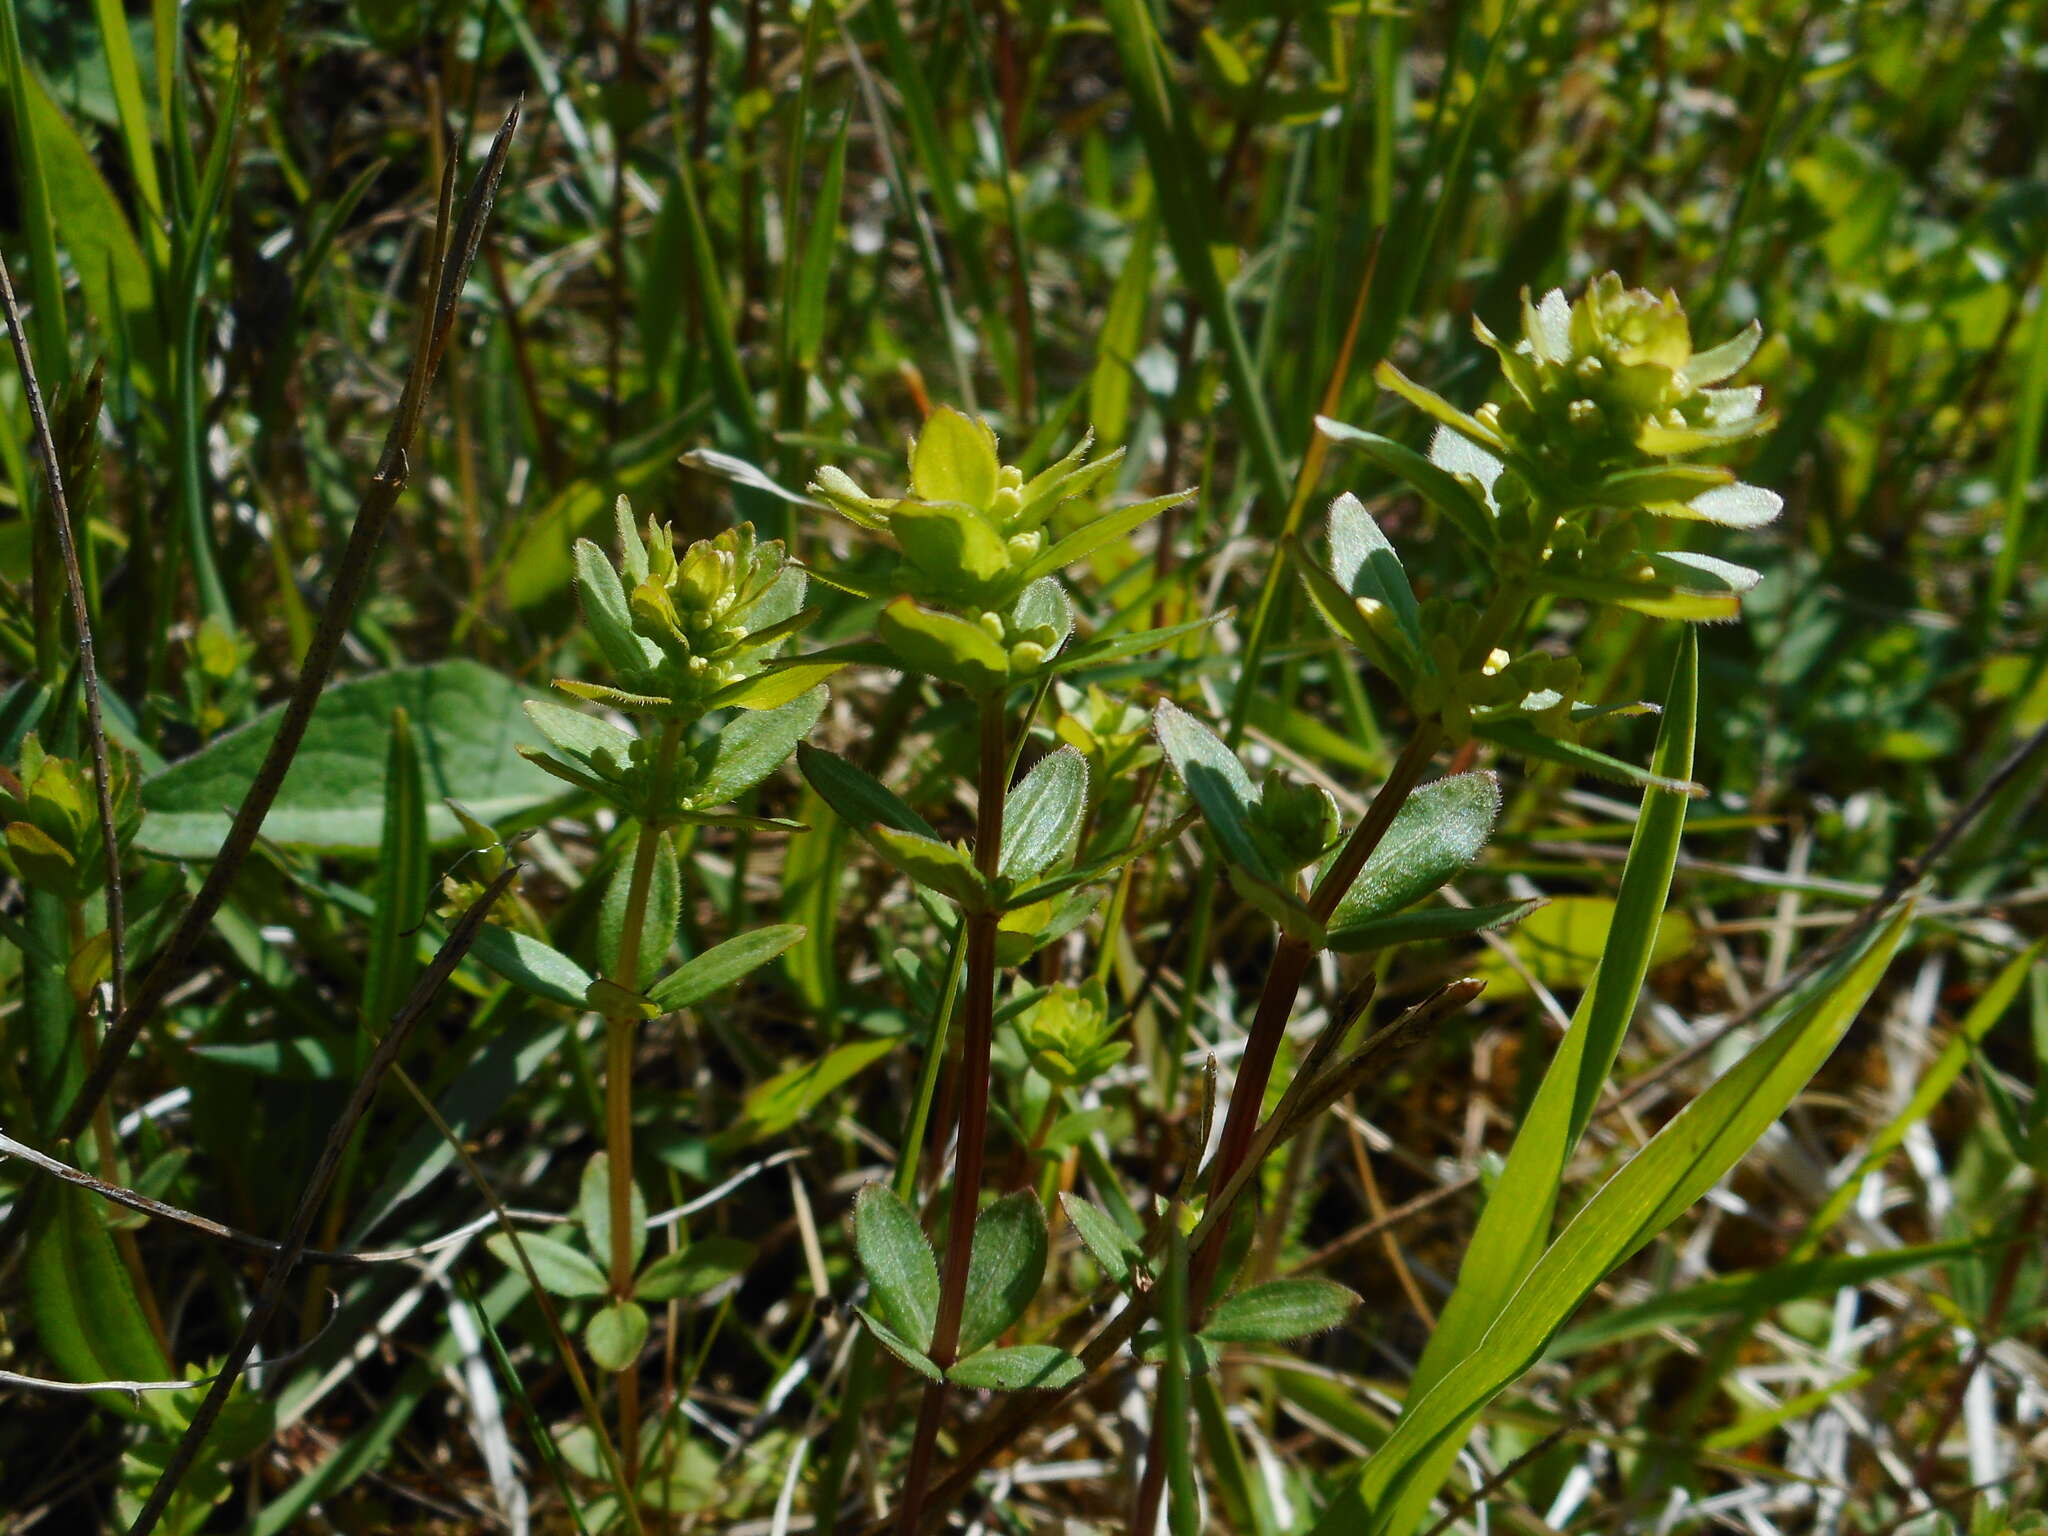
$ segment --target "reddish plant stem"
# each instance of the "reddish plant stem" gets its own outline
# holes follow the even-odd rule
[[[1224,1189],[1241,1166],[1253,1140],[1274,1063],[1315,948],[1306,939],[1284,934],[1277,945],[1237,1072],[1208,1187],[1212,1193]],[[1432,722],[1417,728],[1363,817],[1310,897],[1310,910],[1319,923],[1327,921],[1391,826],[1396,814],[1416,787],[1441,741],[1441,728]],[[1135,1502],[1131,1531],[1142,1534],[1154,1529],[1164,1488],[1163,1419],[1155,1419]],[[1228,1236],[1229,1223],[1220,1223],[1190,1260],[1188,1314],[1191,1331],[1201,1323]]]
[[[968,913],[963,1008],[963,1055],[958,1078],[959,1115],[953,1185],[939,1300],[929,1358],[944,1371],[956,1359],[983,1168],[988,1120],[998,913],[991,909]],[[991,882],[999,867],[1009,769],[1002,698],[998,693],[982,699],[975,854],[978,871]],[[944,1382],[931,1382],[925,1388],[908,1468],[902,1507],[902,1531],[916,1532],[948,1392]]]

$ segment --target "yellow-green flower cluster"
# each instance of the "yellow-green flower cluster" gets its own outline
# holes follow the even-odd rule
[[[1688,319],[1675,294],[1625,288],[1619,276],[1610,272],[1591,284],[1575,304],[1553,289],[1538,303],[1523,295],[1523,336],[1509,345],[1475,321],[1475,332],[1497,355],[1514,397],[1477,413],[1507,443],[1573,485],[1651,460],[1723,446],[1760,434],[1771,426],[1757,387],[1715,388],[1747,364],[1760,342],[1760,329],[1753,324],[1708,352],[1694,352]]]
[[[33,731],[24,738],[16,773],[0,769],[0,861],[28,885],[72,903],[82,902],[105,887],[108,877],[105,844],[99,821],[96,789],[86,764],[48,754]],[[126,851],[140,824],[141,814],[133,763],[125,754],[110,754],[110,791],[118,850]]]
[[[622,687],[557,678],[561,690],[660,723],[643,733],[546,701],[529,701],[525,710],[548,743],[548,749],[520,748],[537,766],[636,818],[654,824],[750,824],[749,818],[720,810],[782,762],[821,713],[826,695],[820,684],[843,660],[773,656],[782,643],[807,623],[805,573],[787,562],[781,543],[759,543],[746,523],[677,552],[669,529],[650,520],[643,540],[623,496],[616,507],[620,557],[615,566],[593,542],[579,541],[575,553],[579,597],[588,630]],[[684,729],[707,714],[728,709],[744,712],[709,738],[685,746]]]
[[[1063,984],[1052,986],[1017,1018],[1016,1031],[1034,1067],[1048,1080],[1062,1086],[1072,1086],[1093,1080],[1128,1055],[1130,1043],[1113,1040],[1114,1026],[1110,1018],[1103,983],[1093,978],[1079,987]]]
[[[780,542],[758,543],[752,524],[742,524],[677,552],[671,530],[648,519],[644,536],[634,527],[629,504],[621,497],[616,512],[621,555],[616,565],[590,540],[579,540],[575,553],[579,597],[587,627],[619,682],[616,688],[563,679],[556,685],[578,696],[606,702],[629,713],[685,718],[727,706],[764,707],[752,696],[767,685],[753,680],[767,654],[806,622],[804,572],[788,563]]]
[[[1018,466],[1001,463],[996,435],[986,423],[944,406],[933,413],[910,448],[908,498],[871,497],[839,468],[822,467],[809,489],[852,521],[892,539],[901,557],[891,583],[895,594],[877,623],[881,637],[907,669],[947,679],[978,693],[1032,676],[1054,656],[1072,632],[1071,606],[1053,574],[1131,530],[1188,493],[1160,497],[1095,518],[1061,539],[1049,539],[1048,523],[1058,508],[1099,490],[1122,459],[1121,449],[1088,463],[1089,436],[1057,462],[1028,480]]]
[[[1061,711],[1053,729],[1060,740],[1076,748],[1087,758],[1097,783],[1105,783],[1157,760],[1158,751],[1152,740],[1151,715],[1143,708],[1092,683],[1083,690],[1061,683],[1054,690]]]
[[[1730,469],[1686,456],[1717,452],[1761,435],[1774,424],[1756,387],[1728,383],[1755,355],[1761,334],[1754,324],[1714,348],[1695,352],[1687,316],[1675,295],[1629,289],[1611,272],[1594,281],[1575,302],[1556,289],[1537,300],[1523,294],[1521,335],[1508,342],[1474,319],[1475,333],[1499,358],[1508,395],[1468,413],[1382,363],[1378,379],[1440,422],[1427,459],[1403,461],[1385,439],[1339,427],[1408,479],[1486,551],[1500,577],[1567,598],[1620,605],[1656,616],[1696,621],[1736,617],[1738,595],[1756,584],[1757,572],[1711,556],[1661,549],[1646,516],[1683,518],[1748,530],[1774,521],[1783,503],[1769,490],[1738,482]]]

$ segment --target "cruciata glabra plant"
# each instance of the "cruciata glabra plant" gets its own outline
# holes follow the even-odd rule
[[[1105,695],[1062,695],[1061,749],[1010,792],[1015,746],[1004,701],[1009,689],[1059,666],[1065,598],[1026,590],[1070,558],[1042,551],[1013,517],[1045,494],[999,468],[986,428],[945,413],[914,450],[911,500],[878,501],[830,471],[813,488],[866,526],[895,535],[904,555],[880,628],[895,664],[957,682],[977,700],[983,733],[977,838],[970,850],[949,845],[873,779],[806,747],[800,760],[814,787],[894,865],[963,909],[968,977],[959,1163],[943,1274],[898,1194],[873,1186],[858,1201],[854,1236],[870,1281],[870,1327],[882,1344],[929,1379],[901,1507],[901,1529],[921,1529],[943,1385],[1069,1388],[1130,1344],[1165,1372],[1133,1529],[1150,1530],[1178,1445],[1166,1437],[1193,1386],[1215,1393],[1214,1364],[1232,1343],[1280,1343],[1336,1326],[1359,1300],[1343,1287],[1308,1277],[1230,1287],[1240,1271],[1256,1275],[1251,1193],[1261,1162],[1361,1080],[1378,1059],[1477,994],[1473,981],[1443,987],[1339,1060],[1350,1021],[1334,1021],[1260,1120],[1300,986],[1316,953],[1364,954],[1506,926],[1541,904],[1424,905],[1480,856],[1501,805],[1493,774],[1463,771],[1423,783],[1439,751],[1482,745],[1634,783],[1680,807],[1689,792],[1693,647],[1682,644],[1664,733],[1648,768],[1603,753],[1582,739],[1599,720],[1640,709],[1583,703],[1577,664],[1524,633],[1538,607],[1564,598],[1690,621],[1732,618],[1753,573],[1716,558],[1660,547],[1659,517],[1755,528],[1776,515],[1779,499],[1696,457],[1766,430],[1758,390],[1723,385],[1755,351],[1756,329],[1697,354],[1676,298],[1627,290],[1609,275],[1573,303],[1558,291],[1524,304],[1523,334],[1510,344],[1478,329],[1500,358],[1510,396],[1469,414],[1383,365],[1378,378],[1440,423],[1427,457],[1388,438],[1324,419],[1319,429],[1389,468],[1478,548],[1489,579],[1477,602],[1417,598],[1390,541],[1353,495],[1332,504],[1326,555],[1293,540],[1286,553],[1330,629],[1395,686],[1413,719],[1411,737],[1361,818],[1348,828],[1328,790],[1274,766],[1257,778],[1215,732],[1170,700],[1156,705],[1151,733],[1209,829],[1233,889],[1275,922],[1276,943],[1212,1155],[1145,1221],[1105,1166],[1088,1170],[1110,1210],[1069,1192],[1061,1205],[1123,1309],[1076,1355],[1049,1345],[998,1346],[1035,1291],[1047,1248],[1038,1202],[1021,1193],[996,1202],[969,1238],[968,1214],[980,1185],[998,933],[1016,907],[1044,899],[1044,871],[1070,852],[1088,781],[1080,761],[1137,758],[1129,707]],[[1052,1087],[1111,1069],[1121,1055],[1107,995],[1091,982],[1022,991],[1006,1008],[1019,1054]],[[1046,1407],[1043,1397],[1016,1399],[973,1444],[1000,1446]],[[1617,961],[1611,989],[1632,1001],[1642,975]],[[1391,1531],[1395,1505],[1367,1492],[1370,1517]],[[1042,842],[1010,841],[1022,825],[1052,829]],[[1012,848],[1046,850],[1014,866]],[[1045,614],[1054,643],[1030,630]]]
[[[1057,511],[1092,504],[1123,458],[1121,449],[1089,462],[1090,439],[1032,478],[1002,461],[988,424],[944,407],[928,418],[909,451],[909,496],[871,497],[839,469],[821,468],[811,489],[853,522],[893,544],[898,557],[877,623],[884,661],[963,691],[978,723],[974,838],[965,846],[949,843],[887,788],[850,763],[807,747],[798,753],[802,770],[823,799],[897,869],[959,910],[955,960],[965,970],[956,1157],[943,1263],[935,1259],[902,1192],[873,1184],[858,1199],[854,1229],[873,1304],[863,1316],[878,1342],[927,1378],[905,1489],[906,1522],[917,1522],[949,1384],[978,1389],[1056,1388],[1079,1376],[1080,1362],[1049,1344],[998,1345],[1035,1296],[1047,1261],[1047,1227],[1039,1200],[1023,1189],[979,1210],[989,1119],[998,973],[1087,920],[1095,901],[1083,888],[1112,874],[1140,850],[1124,845],[1076,866],[1089,801],[1089,760],[1071,743],[1045,754],[1013,784],[1033,711],[1060,671],[1150,647],[1180,628],[1069,649],[1074,609],[1057,575],[1192,493],[1175,493],[1083,517],[1062,537],[1050,529]],[[1109,1019],[1089,1007],[1100,989],[1017,997],[1037,1058],[1068,1076],[1107,1066],[1117,1055]],[[927,1083],[943,1055],[942,1037],[928,1043]],[[1033,690],[1022,718],[1012,706],[1024,689]],[[1061,1088],[1055,1072],[1048,1116]]]
[[[822,682],[840,663],[778,654],[812,616],[804,607],[806,579],[777,542],[761,543],[747,524],[678,550],[670,530],[649,520],[642,535],[623,497],[617,505],[617,563],[587,539],[575,548],[578,593],[587,634],[615,680],[556,679],[557,689],[630,718],[635,728],[552,702],[532,701],[526,710],[549,745],[523,754],[619,817],[621,854],[610,871],[599,922],[600,975],[593,978],[539,937],[527,912],[511,903],[475,946],[478,957],[536,994],[601,1014],[606,1035],[606,1146],[585,1168],[580,1215],[590,1256],[564,1242],[529,1236],[520,1243],[543,1286],[561,1297],[600,1302],[583,1331],[590,1357],[616,1377],[621,1454],[628,1479],[636,1476],[640,1439],[636,1365],[650,1328],[645,1305],[701,1291],[743,1268],[749,1252],[729,1239],[708,1239],[643,1266],[647,1213],[633,1176],[632,1072],[636,1031],[643,1022],[700,1002],[801,940],[803,927],[781,924],[737,935],[670,970],[685,884],[673,834],[682,826],[801,830],[796,824],[744,815],[732,805],[783,763],[818,719],[827,698]],[[502,1233],[491,1246],[509,1264],[517,1259]]]
[[[1394,547],[1356,497],[1341,495],[1330,510],[1326,559],[1294,540],[1287,552],[1323,620],[1397,687],[1415,720],[1409,741],[1358,823],[1340,834],[1334,802],[1274,772],[1258,787],[1221,738],[1169,701],[1155,711],[1159,741],[1213,833],[1235,889],[1274,918],[1279,936],[1206,1182],[1212,1195],[1239,1177],[1253,1149],[1267,1088],[1303,977],[1317,951],[1375,951],[1408,939],[1476,932],[1517,920],[1534,903],[1408,911],[1477,859],[1500,803],[1491,775],[1468,772],[1421,783],[1438,750],[1482,739],[1513,753],[1677,790],[1672,774],[1640,770],[1586,747],[1580,735],[1609,710],[1579,701],[1576,662],[1522,642],[1531,606],[1548,598],[1608,603],[1657,617],[1695,621],[1731,618],[1756,573],[1713,557],[1659,548],[1653,525],[1662,517],[1755,528],[1777,516],[1780,499],[1690,455],[1727,447],[1769,429],[1757,388],[1721,386],[1753,356],[1760,335],[1754,325],[1713,350],[1694,352],[1687,318],[1675,295],[1630,290],[1608,273],[1574,302],[1555,289],[1537,302],[1524,293],[1522,336],[1508,343],[1475,321],[1477,337],[1497,355],[1509,394],[1469,414],[1382,363],[1379,382],[1439,422],[1427,458],[1382,436],[1323,419],[1324,434],[1354,444],[1400,478],[1480,550],[1491,579],[1482,603],[1416,599]],[[1227,1234],[1220,1225],[1191,1254],[1181,1306],[1185,1359],[1201,1360]],[[1133,1529],[1149,1529],[1167,1470],[1156,1430]]]

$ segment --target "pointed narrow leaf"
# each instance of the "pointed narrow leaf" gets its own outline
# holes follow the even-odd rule
[[[1850,956],[1824,973],[1780,1010],[1781,1021],[1734,1066],[1691,1102],[1585,1204],[1498,1306],[1492,1326],[1428,1388],[1415,1388],[1393,1433],[1366,1463],[1362,1476],[1327,1507],[1315,1530],[1323,1536],[1400,1536],[1422,1517],[1474,1414],[1539,1358],[1551,1339],[1602,1279],[1714,1186],[1757,1141],[1826,1059],[1866,1002],[1906,935],[1912,913],[1909,902]],[[1505,1189],[1496,1189],[1487,1209],[1501,1202]]]
[[[1173,641],[1224,622],[1233,616],[1233,610],[1226,609],[1207,617],[1169,626],[1130,633],[1098,637],[1064,650],[1052,669],[1057,676],[1095,666],[1101,666],[1163,647]]]
[[[408,713],[400,706],[392,711],[390,749],[385,773],[383,834],[374,886],[375,907],[366,957],[361,998],[361,1018],[379,1034],[398,1007],[420,968],[416,931],[426,915],[432,882],[429,866],[428,825],[421,756]]]
[[[1239,759],[1212,730],[1168,699],[1161,699],[1153,715],[1155,733],[1176,773],[1199,807],[1228,859],[1265,881],[1275,878],[1251,834],[1250,815],[1259,797]]]
[[[1414,1376],[1411,1402],[1420,1402],[1460,1361],[1477,1350],[1543,1252],[1568,1166],[1634,1014],[1666,903],[1686,814],[1684,794],[1648,789],[1623,870],[1615,915],[1596,975],[1585,993],[1510,1149],[1505,1169],[1484,1207],[1457,1280]],[[1682,783],[1691,772],[1697,712],[1697,640],[1689,628],[1683,634],[1667,691],[1653,762],[1660,777]],[[1456,1444],[1429,1449],[1413,1495],[1402,1500],[1400,1530],[1410,1530],[1456,1457]]]
[[[543,999],[581,1009],[594,978],[571,958],[543,942],[518,931],[487,924],[479,930],[468,954],[504,979]]]
[[[1651,512],[1676,518],[1712,522],[1722,526],[1747,529],[1764,526],[1774,521],[1783,509],[1782,497],[1771,491],[1742,482],[1710,489],[1683,502],[1671,501],[1650,505]]]
[[[1725,341],[1711,348],[1694,352],[1684,365],[1685,378],[1696,387],[1720,383],[1742,369],[1756,353],[1762,337],[1761,322],[1753,321]]]
[[[690,807],[700,810],[730,802],[765,779],[786,760],[822,714],[828,697],[826,689],[818,686],[777,708],[747,712],[725,723],[712,738],[693,754],[699,763],[699,777],[690,792]]]
[[[1555,763],[1598,778],[1697,798],[1706,795],[1706,787],[1689,780],[1674,780],[1655,771],[1568,740],[1546,736],[1525,720],[1509,719],[1476,723],[1473,732],[1515,756]]]
[[[715,693],[706,702],[710,709],[735,708],[759,711],[779,708],[839,671],[847,663],[837,659],[816,660],[799,658],[731,684]]]
[[[945,1378],[937,1366],[921,1351],[864,1309],[856,1307],[856,1311],[878,1342],[893,1355],[930,1381],[939,1382]]]
[[[797,748],[797,768],[825,802],[848,825],[865,834],[868,828],[879,825],[937,840],[937,831],[882,783],[850,761],[804,743]]]
[[[1707,555],[1683,551],[1649,553],[1648,559],[1661,578],[1681,586],[1739,593],[1753,590],[1761,580],[1761,573],[1752,568]]]
[[[1125,536],[1169,507],[1179,505],[1193,498],[1193,489],[1153,498],[1127,507],[1105,512],[1090,519],[1046,550],[1024,568],[1023,577],[1028,582],[1053,574],[1084,559],[1098,549]]]
[[[1341,953],[1364,953],[1404,943],[1457,938],[1510,926],[1545,905],[1545,897],[1469,908],[1440,907],[1383,917],[1343,926],[1331,926],[1326,947]]]
[[[987,905],[990,892],[972,857],[952,844],[917,834],[877,825],[867,829],[868,840],[887,861],[920,884],[940,892],[973,909]]]
[[[1607,603],[1654,617],[1691,623],[1732,621],[1740,616],[1740,606],[1733,592],[1696,591],[1668,582],[1579,577],[1541,570],[1528,579],[1535,589],[1589,603]]]
[[[1410,380],[1388,361],[1382,361],[1374,371],[1374,378],[1382,387],[1406,400],[1475,444],[1497,455],[1506,453],[1506,446],[1497,434],[1472,416],[1460,410],[1432,391]]]
[[[692,958],[651,988],[647,996],[666,1013],[690,1006],[726,988],[802,940],[806,930],[801,924],[771,925],[735,936]]]
[[[1315,424],[1325,437],[1355,446],[1379,467],[1397,476],[1447,518],[1458,531],[1482,549],[1490,548],[1494,541],[1493,514],[1455,475],[1409,448],[1386,437],[1319,415]]]
[[[593,715],[544,700],[528,700],[523,707],[527,716],[555,749],[580,765],[615,773],[629,762],[634,737],[623,729]]]
[[[1990,1252],[2014,1239],[2015,1233],[1994,1232],[1981,1237],[1780,1263],[1767,1268],[1726,1274],[1594,1316],[1558,1335],[1545,1350],[1545,1358],[1559,1361],[1614,1342],[1671,1327],[1692,1328],[1728,1313],[1759,1313],[1803,1298],[1825,1296],[1844,1288],[1866,1286],[1878,1280]]]
[[[1141,1252],[1136,1242],[1102,1209],[1081,1196],[1066,1191],[1060,1197],[1063,1210],[1087,1249],[1107,1278],[1120,1287],[1129,1288],[1136,1265],[1141,1262]]]

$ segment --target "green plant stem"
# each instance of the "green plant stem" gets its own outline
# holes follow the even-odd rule
[[[605,1088],[611,1294],[616,1302],[630,1299],[634,1281],[632,1197],[633,1188],[632,1075],[635,1018],[622,1011],[606,1016],[607,1064]],[[640,823],[617,953],[610,978],[615,987],[638,993],[643,930],[659,844],[666,827],[656,818]],[[631,1365],[617,1373],[619,1444],[628,1483],[636,1481],[638,1469],[639,1402],[637,1370]],[[672,777],[682,734],[681,720],[666,722],[658,744],[653,780],[661,794]]]
[[[943,1372],[956,1360],[987,1136],[996,970],[995,949],[999,913],[991,907],[967,914],[963,1040],[955,1166],[939,1300],[929,1357]],[[1003,809],[1010,771],[1002,695],[990,693],[980,701],[980,741],[975,859],[980,874],[992,883],[999,866],[1003,829]],[[905,1486],[902,1529],[908,1536],[918,1528],[933,1452],[948,1393],[944,1382],[931,1382],[924,1390]]]

